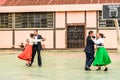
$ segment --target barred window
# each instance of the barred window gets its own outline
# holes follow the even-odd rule
[[[15,28],[53,28],[53,24],[54,20],[53,17],[54,19],[53,15],[53,12],[42,12],[44,13],[40,12],[42,13],[38,12],[31,13],[33,12],[29,13],[16,13],[15,16]]]
[[[0,13],[0,28],[12,28],[12,13]]]
[[[115,27],[115,25],[113,20],[103,20],[102,17],[102,11],[99,11],[99,27]]]

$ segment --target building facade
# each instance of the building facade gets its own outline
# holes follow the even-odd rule
[[[104,33],[105,37],[106,36],[105,40],[105,44],[106,48],[112,49],[116,49],[117,47],[117,38],[115,25],[113,21],[111,20],[103,20],[102,17],[102,6],[105,4],[116,4],[120,3],[120,1],[115,0],[117,1],[114,2],[110,0],[108,0],[108,2],[101,1],[87,0],[83,1],[79,0],[73,1],[75,0],[66,1],[62,0],[56,1],[58,0],[27,0],[23,1],[19,0],[2,0],[0,4],[0,31],[1,37],[0,44],[0,48],[10,48],[15,47],[13,48],[18,48],[18,46],[21,42],[25,43],[28,34],[32,32],[33,32],[34,29],[38,29],[40,34],[44,37],[46,37],[46,41],[41,43],[45,44],[46,48],[49,49],[58,49],[77,48],[84,48],[85,46],[85,39],[87,35],[88,31],[92,30],[96,33],[99,32]]]

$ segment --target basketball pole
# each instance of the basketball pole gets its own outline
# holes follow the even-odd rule
[[[119,54],[120,52],[120,37],[119,30],[119,26],[118,19],[114,19],[115,26],[116,28],[117,40],[117,50]]]

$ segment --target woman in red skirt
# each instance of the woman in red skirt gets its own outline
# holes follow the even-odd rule
[[[41,40],[40,39],[36,41],[35,38],[34,34],[32,32],[27,40],[28,43],[25,48],[23,52],[20,54],[18,56],[19,59],[26,60],[27,61],[26,66],[31,66],[31,62],[32,54],[32,45],[36,42],[40,42]]]

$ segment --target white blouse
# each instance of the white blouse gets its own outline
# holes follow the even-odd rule
[[[102,38],[100,38],[96,40],[93,40],[96,45],[97,43],[97,45],[101,43],[104,44],[104,39]],[[99,47],[101,46],[96,46]]]
[[[41,39],[37,39],[37,40],[29,37],[28,40],[30,45],[32,45],[36,43],[41,41]]]

